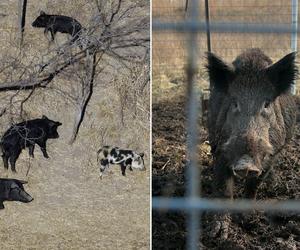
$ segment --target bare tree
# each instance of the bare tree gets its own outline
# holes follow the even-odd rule
[[[106,72],[110,71],[112,75],[117,75],[126,71],[130,72],[133,64],[149,67],[149,58],[145,59],[149,54],[150,42],[149,25],[149,17],[140,15],[140,10],[146,7],[141,4],[118,0],[107,1],[101,0],[94,0],[96,12],[91,19],[88,25],[82,32],[79,39],[74,43],[67,42],[49,51],[45,54],[34,57],[29,63],[23,61],[25,50],[16,55],[7,57],[5,61],[0,63],[0,92],[14,91],[7,103],[0,111],[0,116],[4,115],[8,110],[18,109],[20,118],[24,119],[24,104],[31,99],[34,93],[37,89],[54,90],[70,100],[73,104],[75,108],[73,132],[70,141],[72,144],[76,139],[89,102],[93,94],[94,88],[99,84],[94,80],[103,73],[106,66]],[[77,88],[72,87],[67,91],[54,88],[51,83],[59,76],[63,77],[65,75],[70,75],[72,79],[77,78],[76,84]],[[140,90],[146,87],[147,81],[140,86]],[[133,82],[128,82],[127,87]]]

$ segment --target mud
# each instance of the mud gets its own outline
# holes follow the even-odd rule
[[[153,196],[184,196],[185,188],[185,180],[184,173],[186,164],[185,143],[186,134],[185,127],[186,123],[185,106],[185,99],[181,93],[175,97],[162,100],[153,104],[153,183],[152,188]],[[231,214],[232,219],[229,229],[229,237],[225,240],[210,237],[207,230],[211,225],[214,214],[207,212],[203,213],[202,220],[201,249],[257,249],[264,250],[282,249],[289,250],[300,249],[300,215],[295,213],[281,214],[274,214],[258,211],[250,213]],[[299,176],[300,168],[299,154],[300,150],[300,126],[298,122],[293,139],[280,154],[274,165],[272,172],[260,188],[258,194],[258,199],[262,200],[279,199],[277,200],[300,199],[300,180]],[[186,216],[183,212],[171,212],[153,211],[153,241],[153,249],[181,249],[185,247],[187,234],[185,222]],[[202,197],[212,197],[213,187],[213,170],[211,166],[212,161],[208,146],[205,142],[207,138],[207,131],[203,121],[199,121],[200,140],[199,147],[199,168],[201,168],[201,181]],[[235,186],[235,198],[241,198],[243,191],[243,182],[239,179]]]

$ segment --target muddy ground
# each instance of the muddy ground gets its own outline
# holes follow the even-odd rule
[[[185,100],[182,94],[173,94],[167,93],[168,98],[163,99],[153,104],[153,183],[152,188],[154,196],[184,196],[185,182],[184,173],[186,164],[185,145],[186,132],[185,127],[186,118],[185,113]],[[252,249],[269,250],[278,249],[291,250],[300,249],[300,215],[292,213],[286,214],[271,214],[260,211],[250,214],[233,214],[230,226],[229,236],[227,240],[223,241],[209,237],[206,229],[211,224],[212,214],[204,213],[202,217],[203,232],[201,240],[204,249]],[[276,162],[273,172],[259,189],[258,198],[262,200],[277,199],[281,200],[292,199],[300,199],[300,163],[299,159],[300,151],[300,127],[299,122],[293,139],[281,153]],[[185,214],[180,212],[165,212],[153,211],[153,249],[184,249],[187,234],[185,224]],[[209,154],[209,147],[204,142],[207,138],[207,130],[199,121],[200,136],[199,159],[202,172],[201,176],[202,196],[207,197],[212,197],[213,185],[213,170],[211,166],[212,160]],[[240,180],[235,186],[235,197],[242,197],[242,184]]]

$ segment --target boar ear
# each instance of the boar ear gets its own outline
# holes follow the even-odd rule
[[[49,120],[47,116],[43,115],[42,118],[42,119]]]
[[[40,15],[43,16],[41,15],[45,15],[47,14],[43,11],[40,11]]]
[[[226,90],[230,81],[231,81],[234,75],[234,69],[230,66],[224,62],[218,57],[212,53],[208,52],[207,55],[207,60],[208,62],[206,66],[209,76],[211,84],[218,89],[222,90]]]
[[[277,62],[267,68],[266,71],[268,77],[276,89],[278,94],[279,95],[285,92],[290,89],[291,85],[294,84],[294,80],[296,80],[298,75],[298,70],[295,62],[296,52],[294,52],[287,55]]]

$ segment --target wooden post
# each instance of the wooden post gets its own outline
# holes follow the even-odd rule
[[[19,44],[20,48],[22,47],[23,39],[24,28],[25,26],[26,14],[27,0],[19,0],[18,16],[19,30]]]

